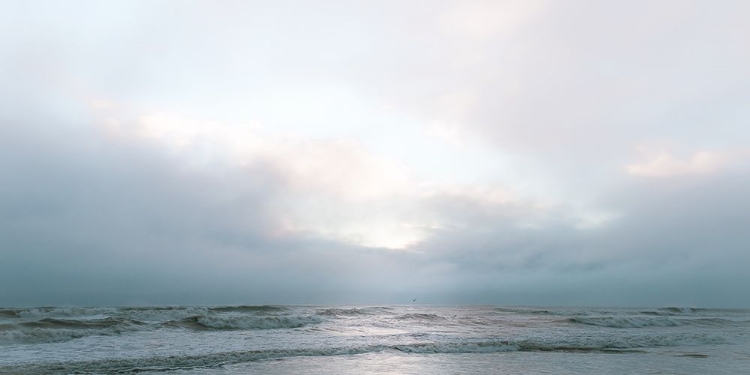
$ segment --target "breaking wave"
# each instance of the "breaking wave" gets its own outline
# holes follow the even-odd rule
[[[16,309],[0,309],[0,318],[16,318],[18,317]]]
[[[316,315],[285,315],[286,308],[273,306],[231,306],[211,308],[202,307],[110,308],[58,308],[8,309],[0,310],[0,345],[61,342],[89,336],[108,336],[117,335],[127,332],[165,329],[212,330],[250,330],[273,329],[292,329],[322,322],[323,318]]]
[[[27,344],[34,343],[61,342],[83,337],[97,335],[107,336],[120,334],[125,332],[141,330],[148,325],[146,323],[128,319],[121,319],[111,318],[88,320],[72,320],[45,318],[40,320],[15,323],[0,324],[0,344],[7,344],[22,343]]]

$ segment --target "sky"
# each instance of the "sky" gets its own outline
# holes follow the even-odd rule
[[[426,1],[0,1],[0,285],[0,305],[343,304],[422,303],[450,304],[750,307],[750,22],[750,2],[671,0],[645,1]]]

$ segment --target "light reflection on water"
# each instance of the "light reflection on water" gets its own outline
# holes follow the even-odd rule
[[[639,353],[627,354],[524,352],[510,352],[506,353],[472,353],[436,354],[371,353],[349,356],[325,357],[296,357],[279,360],[269,360],[238,364],[215,369],[187,370],[177,372],[181,374],[194,374],[201,373],[210,374],[235,375],[252,373],[265,374],[308,374],[313,375],[336,374],[540,374],[734,374],[748,373],[750,362],[723,363],[711,358],[688,358],[661,354]]]

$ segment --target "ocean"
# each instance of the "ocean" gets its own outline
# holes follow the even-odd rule
[[[0,308],[0,374],[107,374],[112,373],[231,374],[632,374],[750,374],[750,310],[682,308],[604,308],[461,306],[435,306],[414,304],[391,306],[342,306],[72,307]]]

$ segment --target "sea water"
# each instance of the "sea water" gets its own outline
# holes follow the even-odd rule
[[[406,305],[402,306],[335,306],[95,307],[0,308],[0,373],[36,374],[141,373],[209,374],[327,374],[338,373],[361,374],[469,374],[488,373],[533,374],[735,374],[750,373],[750,310],[732,310],[685,308],[645,308],[641,309]]]

